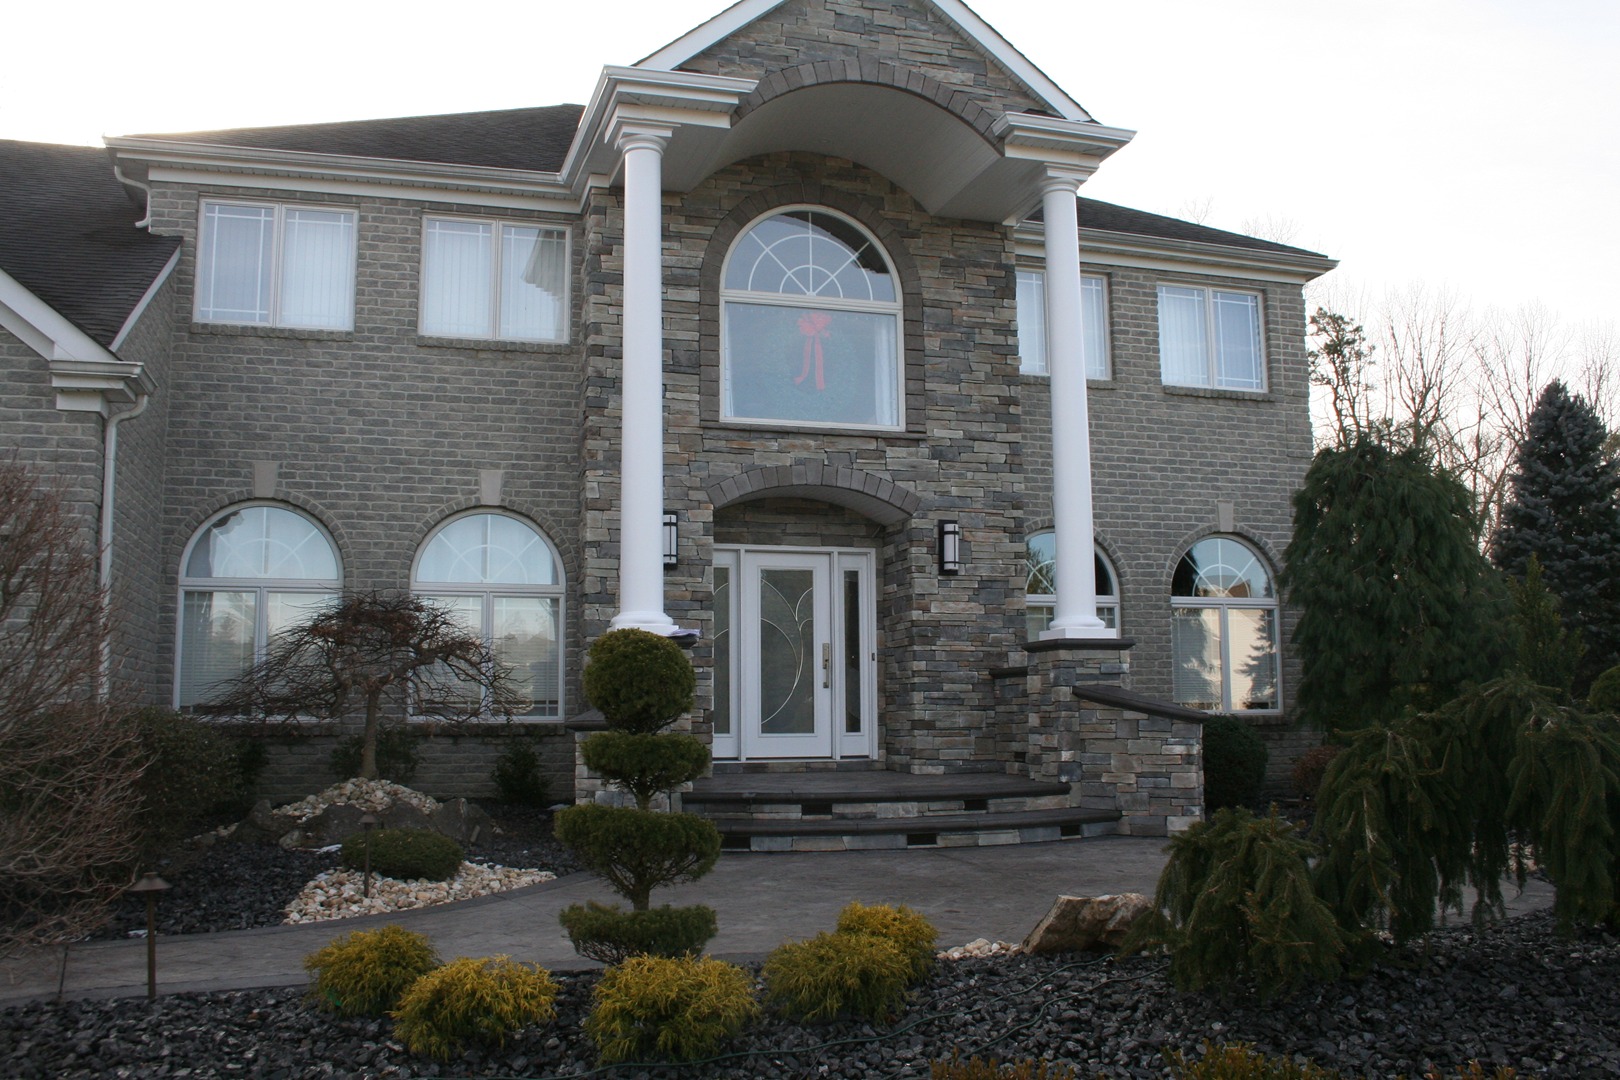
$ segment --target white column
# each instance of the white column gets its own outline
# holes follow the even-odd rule
[[[1056,172],[1049,174],[1043,189],[1048,356],[1052,420],[1052,475],[1055,554],[1057,573],[1054,617],[1050,628],[1041,634],[1042,639],[1079,639],[1107,637],[1106,627],[1097,616],[1094,573],[1094,533],[1086,376],[1082,351],[1082,303],[1077,198],[1080,177]]]
[[[617,140],[624,167],[623,337],[620,526],[619,611],[611,621],[611,629],[636,628],[667,635],[677,629],[664,610],[662,523],[664,478],[663,445],[663,343],[661,239],[661,161],[667,134],[625,130]]]

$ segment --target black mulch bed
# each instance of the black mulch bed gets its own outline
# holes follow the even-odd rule
[[[1438,931],[1419,949],[1390,949],[1385,962],[1364,980],[1317,987],[1282,1002],[1179,994],[1168,988],[1158,959],[1022,958],[941,964],[890,1029],[850,1021],[811,1028],[767,1018],[726,1048],[727,1058],[685,1067],[617,1067],[593,1075],[620,1078],[927,1078],[931,1059],[952,1054],[1047,1058],[1073,1064],[1079,1077],[1164,1077],[1164,1049],[1195,1049],[1205,1040],[1250,1042],[1264,1051],[1300,1055],[1358,1076],[1421,1076],[1432,1065],[1452,1077],[1467,1060],[1516,1067],[1522,1077],[1573,1078],[1620,1076],[1620,937],[1598,930],[1559,940],[1549,915],[1542,912],[1478,931],[1465,927]],[[0,1012],[0,1075],[21,1080],[91,1077],[557,1077],[590,1075],[596,1060],[580,1029],[595,974],[563,975],[557,1022],[512,1036],[503,1049],[475,1049],[447,1064],[411,1057],[393,1037],[388,1021],[338,1020],[311,1009],[298,989],[182,996],[160,999],[30,1005]]]
[[[201,933],[280,925],[285,907],[317,873],[337,867],[336,852],[285,850],[273,844],[226,842],[203,849],[180,851],[154,868],[171,887],[157,905],[159,933],[167,935]],[[553,838],[550,811],[498,804],[480,804],[496,822],[498,833],[466,848],[469,860],[522,868],[545,869],[562,876],[579,868],[576,859]],[[145,901],[127,896],[115,908],[109,923],[92,936],[96,940],[124,938],[146,927]]]

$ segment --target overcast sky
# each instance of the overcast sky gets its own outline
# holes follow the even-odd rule
[[[1479,305],[1511,306],[1538,298],[1568,323],[1615,320],[1620,280],[1620,2],[1602,0],[973,0],[973,8],[1104,124],[1140,132],[1085,188],[1092,197],[1282,239],[1341,259],[1335,287],[1341,294],[1420,282],[1450,287]],[[34,1],[7,13],[8,56],[0,67],[0,138],[95,144],[101,135],[194,130],[586,102],[604,64],[630,64],[723,8],[723,0],[577,2],[468,0],[414,10],[410,5],[296,0],[271,7],[188,0],[153,0],[97,16],[84,4]]]

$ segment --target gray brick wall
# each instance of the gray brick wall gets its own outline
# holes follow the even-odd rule
[[[68,512],[81,524],[85,541],[93,548],[96,544],[102,479],[102,419],[93,412],[58,412],[46,359],[4,329],[0,329],[0,377],[7,390],[0,402],[0,456],[14,457],[42,483],[55,488]]]

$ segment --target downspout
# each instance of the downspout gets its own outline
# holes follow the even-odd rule
[[[113,568],[114,504],[118,431],[121,422],[138,417],[149,407],[151,395],[142,392],[133,408],[108,416],[104,426],[104,460],[99,539],[100,561],[98,583],[106,603],[110,601]],[[109,696],[112,658],[109,627],[104,627],[101,645],[101,664],[98,690],[103,701]]]
[[[119,164],[115,161],[113,167],[114,175],[118,182],[126,186],[141,191],[145,197],[143,201],[144,215],[141,220],[134,223],[134,228],[151,228],[151,187],[146,184],[130,179],[124,175]]]

